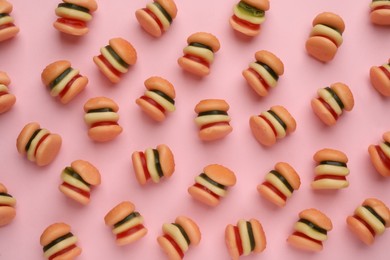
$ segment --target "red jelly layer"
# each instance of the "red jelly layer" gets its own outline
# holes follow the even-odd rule
[[[198,188],[204,191],[205,191],[215,198],[219,200],[220,196],[216,194],[210,190],[206,187],[198,183],[195,183],[193,186]]]
[[[139,154],[140,158],[144,173],[146,180],[150,179],[151,178],[150,173],[148,170],[146,160],[145,154],[143,152],[139,152]]]
[[[138,224],[140,225],[137,225],[116,235],[116,239],[119,239],[130,236],[143,229],[144,229],[144,226],[142,224]]]
[[[241,19],[235,15],[232,16],[232,17],[234,21],[238,23],[240,25],[244,27],[248,28],[252,30],[259,30],[261,26],[259,25],[261,24],[254,24],[249,22],[242,19]]]
[[[243,253],[243,248],[241,238],[239,232],[239,230],[237,226],[235,226],[233,227],[234,231],[235,239],[239,255],[242,255]]]
[[[344,176],[328,175],[318,175],[320,176],[316,176],[314,179],[314,181],[325,179],[340,180],[341,180],[345,181],[346,179],[346,177]]]
[[[215,126],[230,125],[229,122],[214,122],[216,123],[212,123],[201,126],[200,130],[202,130],[206,128],[214,127]]]
[[[375,7],[372,11],[381,10],[386,9],[390,9],[390,5],[382,5],[384,6],[379,6]]]
[[[319,99],[318,97],[318,99],[331,114],[334,118],[336,120],[338,119],[338,115],[337,114],[333,109],[325,100],[320,97]]]
[[[2,91],[4,92],[0,92],[0,96],[2,96],[8,94],[8,92]]]
[[[263,185],[270,189],[281,198],[285,201],[287,200],[287,197],[280,191],[274,186],[270,183],[266,181],[267,182],[263,182],[262,185]]]
[[[112,73],[118,77],[120,77],[122,73],[116,69],[111,64],[103,55],[99,55],[98,58],[99,60],[103,62],[103,63]]]
[[[271,128],[275,136],[277,137],[277,132],[274,126],[271,122],[272,121],[270,121],[263,115],[259,115],[259,117],[263,119]]]
[[[57,22],[67,25],[71,26],[77,29],[81,29],[86,27],[86,23],[82,21],[74,19],[61,17],[57,19]]]
[[[164,31],[163,26],[163,25],[157,16],[150,10],[146,8],[141,9],[144,10],[147,14],[151,16],[153,20],[157,23],[161,31]]]
[[[16,26],[12,23],[8,23],[6,24],[0,25],[0,30],[11,27],[12,27]]]
[[[34,152],[34,156],[36,156],[37,151],[39,148],[39,147],[42,143],[50,134],[47,134],[45,135],[41,138],[37,144],[36,148]]]
[[[387,156],[382,150],[379,145],[376,145],[375,147],[382,162],[388,170],[389,168],[390,170],[390,158],[388,157]]]
[[[76,245],[74,244],[70,246],[62,250],[61,250],[58,252],[49,257],[49,260],[51,260],[57,257],[70,251],[75,248],[76,248]]]
[[[115,122],[108,122],[104,121],[106,122],[97,122],[91,125],[91,128],[102,126],[119,125]]]
[[[89,199],[90,197],[90,193],[88,192],[71,185],[65,182],[63,182],[62,185],[63,186],[72,190]]]
[[[362,224],[369,230],[373,237],[377,236],[376,235],[376,234],[373,228],[364,220],[360,217],[356,215],[354,215],[353,218],[354,218],[360,222]]]
[[[334,45],[338,47],[339,46],[335,40],[326,35],[314,35],[317,36],[322,37],[327,39],[333,43]]]
[[[189,59],[193,61],[201,64],[207,67],[208,69],[210,66],[210,64],[204,59],[200,57],[193,55],[189,54],[185,54],[184,57],[185,58]]]
[[[184,258],[184,253],[181,249],[179,245],[177,243],[170,235],[166,234],[163,237],[167,239],[172,245],[178,253],[182,260],[183,256]]]
[[[165,109],[159,104],[151,98],[150,98],[146,96],[143,96],[140,98],[146,101],[158,109],[163,113],[165,113]]]
[[[314,239],[300,232],[295,232],[291,235],[302,237],[303,238],[311,241],[321,245],[322,247],[322,242]]]
[[[78,78],[83,77],[79,74],[78,74],[70,80],[64,88],[59,94],[59,98],[60,97],[62,98],[69,90],[72,85]]]
[[[380,66],[379,69],[381,69],[390,80],[390,73],[384,66]]]
[[[270,87],[266,81],[261,77],[261,74],[260,76],[258,72],[251,68],[249,68],[248,71],[249,71],[255,75],[256,77],[261,83],[265,88],[267,90],[269,90]]]

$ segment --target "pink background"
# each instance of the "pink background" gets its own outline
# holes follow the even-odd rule
[[[383,133],[390,130],[390,101],[379,95],[370,85],[368,72],[371,66],[384,64],[389,58],[390,29],[372,25],[369,20],[369,1],[339,0],[303,0],[295,1],[273,0],[259,36],[252,39],[243,38],[233,31],[228,22],[235,0],[223,1],[196,0],[176,1],[179,11],[169,31],[159,39],[152,38],[140,28],[134,15],[135,10],[144,7],[148,1],[99,1],[99,8],[89,24],[90,32],[80,39],[61,34],[53,28],[57,1],[41,0],[32,1],[14,0],[12,16],[21,30],[16,38],[0,43],[0,70],[6,71],[12,80],[9,90],[17,96],[17,102],[11,111],[0,116],[0,145],[1,149],[0,180],[17,200],[17,216],[11,224],[0,229],[0,259],[43,259],[39,238],[43,230],[52,223],[62,221],[71,225],[73,233],[78,236],[83,252],[79,259],[164,259],[165,255],[156,242],[164,222],[173,222],[177,215],[186,215],[197,221],[202,233],[201,243],[187,252],[185,259],[229,259],[224,240],[224,229],[227,224],[235,224],[239,218],[257,218],[263,225],[267,238],[267,247],[261,256],[252,255],[244,259],[332,259],[387,259],[390,231],[385,232],[371,247],[364,246],[347,228],[345,220],[363,200],[369,197],[377,197],[390,206],[389,180],[380,176],[371,165],[367,150],[368,146],[379,142]],[[313,18],[322,11],[332,11],[342,16],[346,24],[343,43],[333,61],[327,64],[320,63],[306,54],[304,45],[310,31]],[[40,168],[17,153],[14,141],[25,124],[36,120],[45,128],[62,136],[64,145],[52,165]],[[300,251],[289,246],[286,242],[300,211],[312,206],[326,213],[332,220],[334,227],[321,253],[313,254]],[[101,144],[92,142],[87,136],[87,128],[83,120],[83,105],[89,98],[102,95],[114,99],[119,105],[120,123],[125,131],[114,141]],[[49,95],[39,78],[44,67],[50,63],[60,59],[67,59],[91,80],[86,90],[68,105],[63,105]],[[234,171],[239,181],[217,208],[208,208],[189,197],[187,189],[206,165],[213,163],[223,164]],[[313,191],[310,187],[315,166],[312,156],[316,151],[326,147],[343,150],[349,156],[350,188],[338,191]],[[162,143],[169,145],[175,156],[176,170],[171,179],[142,187],[136,182],[131,161],[131,152],[157,146]],[[297,120],[297,131],[270,148],[264,148],[252,137],[248,122],[250,116],[268,109],[273,105],[284,105]],[[182,71],[177,64],[189,35],[200,30],[214,33],[221,41],[221,49],[216,55],[209,77],[199,79]],[[92,191],[91,203],[84,208],[58,191],[61,170],[77,159],[88,160],[100,170],[103,184]],[[233,132],[223,140],[205,143],[198,139],[194,108],[199,101],[208,98],[223,98],[230,104]],[[99,71],[91,60],[110,39],[119,36],[128,39],[138,51],[138,61],[117,85],[112,85]],[[316,94],[316,90],[340,80],[350,86],[355,98],[354,110],[343,114],[336,125],[330,128],[323,125],[311,110],[310,101]],[[144,217],[148,235],[134,244],[123,247],[116,246],[110,230],[104,223],[103,218],[112,207],[124,200],[131,200]],[[176,89],[177,111],[169,115],[164,123],[155,123],[138,108],[134,100],[144,93],[144,80],[155,74],[171,81]],[[254,60],[254,53],[262,49],[274,52],[285,64],[285,73],[267,98],[258,98],[248,86],[240,73]],[[284,208],[278,208],[259,196],[255,187],[263,181],[266,173],[279,161],[289,162],[300,175],[302,184]]]

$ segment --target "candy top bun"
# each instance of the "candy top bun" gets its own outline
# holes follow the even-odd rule
[[[176,218],[175,223],[178,224],[183,227],[183,228],[190,239],[191,244],[196,245],[198,245],[201,239],[201,234],[199,228],[195,222],[191,219],[187,217],[184,216],[180,216]]]
[[[7,193],[7,189],[1,182],[0,185],[0,193]]]
[[[101,182],[101,177],[99,171],[91,164],[87,161],[81,160],[77,160],[73,162],[72,161],[71,166],[82,178],[84,180],[88,183],[92,185],[99,185]]]
[[[194,109],[196,113],[204,112],[205,111],[218,110],[225,111],[229,110],[230,106],[229,105],[225,100],[219,99],[207,99],[199,102]]]
[[[28,142],[33,134],[36,130],[40,129],[40,125],[38,123],[34,122],[27,124],[22,130],[19,135],[17,139],[17,144],[16,142],[18,152],[21,154],[25,154],[26,152],[25,148]]]
[[[324,148],[324,149],[318,151],[314,154],[313,159],[317,162],[319,163],[323,161],[335,161],[345,163],[349,162],[348,161],[348,157],[343,152],[333,149],[328,148]]]
[[[106,108],[110,108],[115,112],[117,112],[119,109],[118,105],[111,99],[110,99],[106,97],[94,97],[96,98],[92,98],[87,101],[84,106],[84,111],[87,112],[90,110],[95,109]]]
[[[164,175],[168,177],[172,175],[174,171],[175,166],[173,154],[172,153],[168,146],[167,146],[163,144],[157,146],[157,150],[159,154],[161,167],[164,174]]]
[[[389,131],[385,133],[384,132],[383,137],[384,141],[385,141],[390,143],[390,131]]]
[[[7,86],[9,85],[11,81],[8,75],[6,75],[8,74],[2,71],[0,71],[0,84],[6,85]]]
[[[251,6],[261,10],[265,11],[269,10],[270,6],[269,0],[243,0],[243,2]]]
[[[92,12],[96,11],[98,7],[98,6],[95,0],[62,0],[67,3],[73,4],[84,7],[88,9]]]
[[[209,33],[203,32],[199,32],[193,34],[188,37],[187,42],[188,44],[195,43],[200,43],[209,46],[211,49],[212,47],[213,52],[217,52],[220,48],[220,43],[218,39],[213,35]]]
[[[178,11],[175,2],[172,0],[154,0],[163,7],[165,11],[167,11],[169,15],[170,15],[172,19],[175,19],[176,16]]]
[[[264,50],[262,50],[255,53],[255,58],[256,60],[265,64],[269,66],[279,75],[283,75],[284,71],[284,66],[281,60],[271,52]]]
[[[148,78],[144,83],[145,87],[149,90],[158,90],[164,93],[173,99],[176,97],[174,86],[167,80],[163,78],[155,76]]]
[[[234,173],[229,169],[221,165],[216,164],[213,164],[206,166],[203,170],[206,175],[213,180],[225,186],[230,186],[235,185],[236,181],[236,177]]]
[[[64,223],[54,223],[46,228],[42,234],[40,238],[40,243],[42,246],[46,246],[47,245],[58,238],[67,234],[71,231],[71,227],[68,225]]]
[[[345,29],[345,25],[343,20],[339,15],[329,12],[325,12],[318,14],[314,19],[312,23],[313,27],[314,26],[318,24],[323,24],[331,27],[337,30],[341,33],[343,33]]]
[[[117,223],[122,220],[133,212],[135,208],[134,204],[128,201],[123,201],[125,202],[122,202],[113,208],[104,218],[106,225],[111,226],[115,225]]]
[[[331,220],[324,214],[320,211],[316,209],[312,208],[310,209],[306,209],[299,213],[299,217],[302,219],[304,219],[308,220],[314,224],[323,228],[328,231],[330,231],[333,227]]]
[[[62,73],[71,66],[71,63],[69,61],[65,60],[61,60],[54,62],[46,66],[41,75],[42,82],[47,86],[54,80]]]
[[[354,106],[354,99],[353,95],[348,86],[343,83],[339,82],[332,84],[331,87],[336,93],[337,95],[341,100],[344,106],[344,109],[347,111],[351,111]]]
[[[385,222],[385,226],[388,227],[390,227],[390,211],[388,207],[381,201],[375,198],[368,198],[361,204],[364,206],[368,206],[372,208],[376,213],[380,215]]]
[[[136,51],[132,45],[129,42],[122,38],[114,38],[109,40],[109,44],[113,49],[126,63],[130,65],[134,65],[136,63],[137,59],[137,55]]]
[[[13,8],[12,4],[5,0],[0,0],[0,13],[11,13],[13,9]]]
[[[296,129],[296,122],[295,120],[290,114],[287,110],[287,109],[282,106],[272,106],[271,109],[273,111],[280,117],[287,126],[286,132],[289,133],[294,132]]]
[[[300,183],[301,184],[299,175],[297,174],[294,168],[287,163],[283,162],[278,162],[274,167],[276,171],[283,175],[283,176],[293,188],[293,189],[297,189],[300,187]]]

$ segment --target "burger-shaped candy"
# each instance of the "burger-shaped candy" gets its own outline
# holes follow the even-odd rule
[[[388,26],[390,25],[390,1],[388,0],[373,0],[370,4],[370,10],[371,8],[370,16],[371,22],[377,25]]]
[[[0,0],[0,42],[7,40],[14,37],[18,34],[19,30],[19,29],[14,23],[14,18],[9,14],[12,12],[13,8],[12,4],[10,3],[6,0]]]
[[[377,145],[370,145],[368,149],[369,155],[372,163],[378,173],[385,177],[390,177],[390,131],[383,134],[383,141]]]
[[[11,81],[8,75],[4,72],[0,71],[0,114],[4,113],[11,109],[15,103],[16,99],[15,95],[11,94],[8,87]]]
[[[0,227],[4,226],[8,224],[15,218],[16,214],[15,206],[16,204],[16,200],[13,196],[9,194],[7,189],[1,182],[0,185]]]
[[[379,93],[383,95],[383,96],[390,97],[390,58],[387,63],[380,66],[372,66],[370,70],[370,80],[372,85]],[[389,9],[390,7],[390,0],[389,2]]]

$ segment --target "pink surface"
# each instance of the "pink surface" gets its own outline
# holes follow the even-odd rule
[[[61,34],[51,26],[56,18],[54,12],[57,2],[45,0],[30,1],[14,0],[12,16],[21,30],[16,38],[0,43],[0,70],[6,71],[12,79],[10,90],[18,99],[12,110],[0,116],[1,151],[0,180],[17,200],[17,216],[11,224],[0,229],[0,259],[43,259],[39,238],[43,230],[52,223],[62,221],[71,225],[73,233],[78,236],[83,252],[79,259],[164,259],[165,255],[156,242],[164,222],[173,222],[177,215],[187,215],[197,222],[202,232],[201,244],[187,251],[186,259],[229,259],[224,240],[224,226],[241,218],[257,218],[263,225],[267,238],[267,248],[262,254],[262,259],[387,259],[390,231],[385,232],[370,248],[362,244],[347,228],[345,220],[366,197],[377,197],[390,206],[389,180],[380,176],[371,165],[367,150],[368,146],[379,142],[383,133],[390,130],[390,100],[382,97],[370,85],[368,72],[371,66],[384,64],[389,58],[390,28],[374,26],[369,21],[369,1],[336,0],[318,1],[291,1],[273,0],[259,36],[250,40],[239,36],[230,27],[228,22],[235,0],[223,1],[176,1],[179,12],[169,31],[159,39],[152,38],[141,29],[134,15],[135,10],[144,7],[148,1],[98,1],[99,7],[89,25],[90,32],[80,39]],[[343,17],[346,24],[343,43],[333,61],[327,64],[320,63],[306,54],[304,45],[310,31],[312,19],[322,11],[333,11]],[[87,128],[83,120],[83,105],[89,98],[102,95],[114,99],[119,105],[120,123],[125,131],[114,141],[101,144],[92,142],[87,136]],[[326,213],[332,220],[334,227],[320,254],[302,252],[291,247],[286,242],[300,211],[312,206]],[[40,168],[17,153],[15,141],[23,125],[33,121],[63,137],[63,146],[56,160],[48,166]],[[212,163],[224,164],[236,173],[237,183],[217,208],[210,208],[194,201],[186,191],[205,165]],[[66,58],[90,80],[86,90],[68,105],[64,105],[50,96],[40,80],[41,72],[50,62]],[[348,154],[351,173],[348,177],[351,187],[339,191],[317,192],[310,188],[315,165],[312,156],[316,151],[326,147],[338,149]],[[171,179],[141,187],[136,181],[131,162],[131,152],[157,146],[162,143],[169,145],[175,156],[176,170]],[[297,131],[270,148],[264,148],[252,137],[248,122],[250,116],[268,109],[273,105],[284,105],[297,120]],[[91,204],[84,207],[67,198],[58,190],[61,170],[75,159],[88,160],[100,170],[103,183],[92,192]],[[212,32],[220,39],[221,46],[208,77],[199,79],[182,71],[177,64],[189,35],[198,31]],[[139,60],[118,85],[112,85],[99,71],[91,60],[110,39],[119,36],[128,39],[137,50]],[[233,132],[223,140],[205,143],[198,139],[194,108],[199,101],[208,98],[224,98],[230,104]],[[343,114],[336,125],[330,128],[323,125],[311,110],[310,101],[316,94],[316,89],[341,80],[350,86],[355,98],[356,105],[353,111]],[[116,246],[110,230],[104,223],[103,218],[112,207],[124,200],[131,200],[143,216],[149,232],[142,240],[124,247]],[[277,161],[285,161],[291,164],[301,176],[301,187],[288,202],[285,208],[277,208],[259,196],[255,188]],[[138,108],[134,100],[144,93],[144,80],[155,74],[171,81],[176,89],[177,111],[169,115],[164,123],[155,123]],[[254,60],[254,53],[262,49],[269,50],[281,58],[285,66],[285,73],[267,98],[258,98],[248,86],[240,73]],[[256,259],[260,256],[252,255],[244,259]]]

